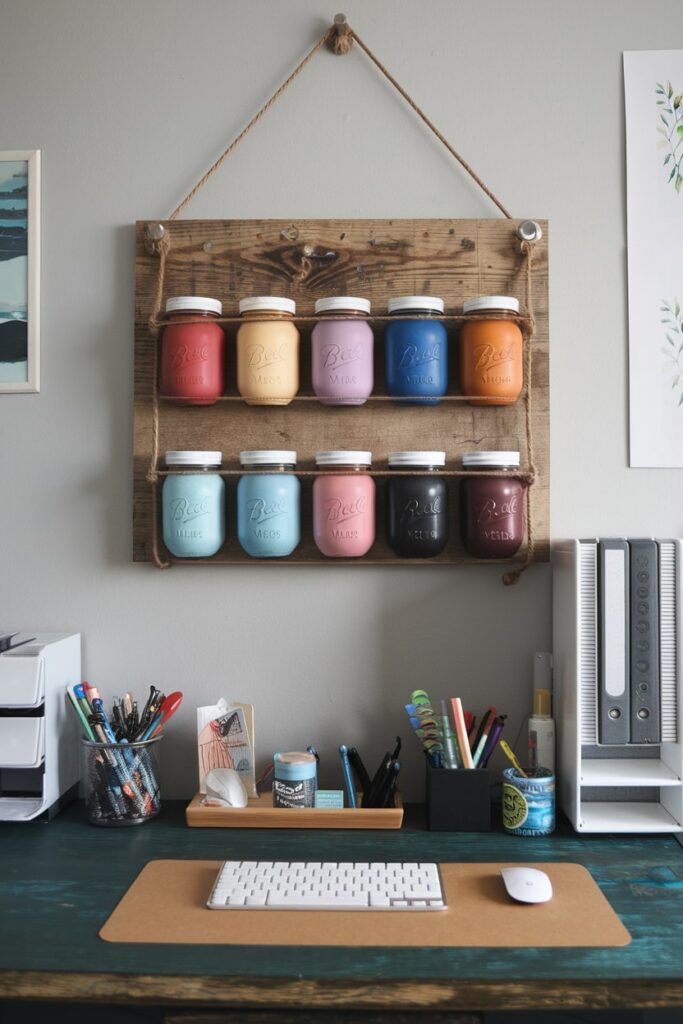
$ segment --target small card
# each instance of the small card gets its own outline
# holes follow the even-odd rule
[[[314,798],[314,806],[317,808],[332,808],[336,809],[344,807],[344,794],[342,790],[316,790]]]

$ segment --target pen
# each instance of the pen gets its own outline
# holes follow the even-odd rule
[[[475,768],[479,767],[479,764],[489,737],[489,731],[495,723],[495,719],[489,719],[482,732],[479,742],[472,754],[473,767]]]
[[[483,768],[487,767],[488,762],[499,740],[504,726],[505,716],[497,717],[489,735],[488,740],[483,752],[480,764]]]
[[[356,804],[355,791],[352,778],[348,755],[348,747],[343,743],[339,748],[348,800],[348,804],[349,808],[355,808]]]
[[[361,790],[364,796],[369,792],[371,782],[366,768],[356,748],[353,747],[348,750],[348,758]]]
[[[75,694],[70,686],[66,686],[66,691],[71,703],[73,706],[80,721],[83,732],[86,738],[94,742],[95,737],[84,713]]]
[[[476,751],[479,745],[482,736],[485,730],[488,731],[488,728],[495,718],[496,716],[496,710],[494,707],[490,706],[482,718],[473,744],[471,746],[471,750]]]

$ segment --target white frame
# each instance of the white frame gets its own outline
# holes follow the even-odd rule
[[[0,151],[0,162],[19,161],[27,161],[28,179],[27,221],[28,239],[27,282],[27,322],[28,326],[27,349],[27,381],[0,382],[0,393],[36,393],[40,391],[40,226],[41,204],[41,150],[19,150],[17,151]]]

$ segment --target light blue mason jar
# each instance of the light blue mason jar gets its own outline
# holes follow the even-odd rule
[[[166,477],[162,489],[163,541],[170,553],[179,558],[199,558],[212,556],[223,546],[225,539],[225,488],[223,478],[215,472],[222,464],[222,453],[213,451],[167,451],[165,455],[166,466],[170,469],[187,470],[191,472],[172,472]]]
[[[246,474],[240,478],[237,489],[237,531],[239,543],[247,554],[256,558],[276,558],[289,556],[300,543],[300,481],[291,471],[295,468],[297,456],[296,451],[266,450],[240,452],[240,462],[243,468],[257,471]]]

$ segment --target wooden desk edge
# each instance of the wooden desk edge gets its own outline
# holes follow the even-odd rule
[[[278,1009],[290,1008],[376,1010],[432,1010],[557,1009],[666,1008],[683,1006],[683,981],[676,979],[645,979],[549,980],[511,982],[502,980],[417,980],[412,981],[364,979],[296,979],[257,977],[182,976],[26,971],[0,971],[0,999],[12,1000],[107,1002],[118,1004],[147,1004],[173,1006]]]

